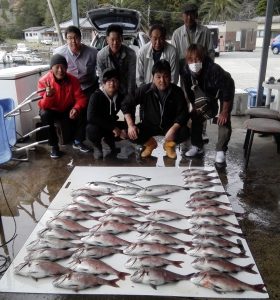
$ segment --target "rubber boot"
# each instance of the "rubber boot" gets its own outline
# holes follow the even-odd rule
[[[101,159],[103,157],[102,146],[100,143],[93,143],[93,149],[94,153],[93,155],[96,160]]]
[[[166,155],[170,158],[172,159],[176,159],[177,156],[176,151],[176,143],[173,141],[166,141],[163,146],[164,150],[166,151]]]
[[[153,137],[151,138],[143,145],[144,147],[144,149],[142,153],[141,152],[141,157],[143,158],[151,156],[153,150],[157,147],[157,143],[155,139]]]

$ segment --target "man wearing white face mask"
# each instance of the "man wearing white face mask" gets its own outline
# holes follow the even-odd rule
[[[191,136],[191,148],[184,154],[189,157],[192,157],[203,153],[203,142],[202,137],[203,123],[205,120],[214,118],[218,112],[218,101],[220,101],[220,111],[217,118],[218,130],[218,141],[216,145],[216,163],[225,163],[225,154],[232,133],[230,115],[233,103],[235,88],[234,82],[229,73],[224,70],[218,65],[213,62],[206,54],[205,48],[199,45],[192,44],[187,50],[186,55],[186,64],[184,69],[183,78],[187,96],[192,105],[191,117],[192,121]]]

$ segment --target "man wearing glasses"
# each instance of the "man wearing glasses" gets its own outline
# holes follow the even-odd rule
[[[68,43],[54,50],[54,54],[61,54],[66,58],[68,66],[67,72],[79,79],[82,89],[87,98],[88,102],[91,95],[95,90],[98,86],[98,82],[96,72],[97,49],[86,45],[81,42],[81,32],[79,28],[75,26],[69,26],[65,32],[65,38]],[[73,148],[80,150],[82,152],[87,152],[90,150],[80,141],[74,141]],[[86,109],[84,112],[85,127],[86,125]]]

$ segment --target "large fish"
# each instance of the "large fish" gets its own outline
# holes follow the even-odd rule
[[[130,275],[129,273],[121,272],[115,269],[104,262],[100,260],[92,258],[88,258],[84,257],[84,258],[75,259],[71,264],[70,267],[73,271],[77,272],[81,272],[88,273],[96,275],[107,274],[116,275],[119,279],[124,280],[125,280],[125,276]]]
[[[244,248],[240,240],[240,243],[236,243],[228,240],[221,237],[215,236],[204,236],[196,235],[198,236],[194,236],[192,240],[192,244],[195,246],[211,246],[223,248],[232,248],[236,247],[242,250],[244,250]]]
[[[133,226],[133,225],[121,223],[114,221],[106,221],[99,224],[94,225],[89,231],[92,232],[102,232],[115,234],[127,232],[132,231],[136,230],[135,229]]]
[[[189,255],[197,257],[212,257],[229,259],[236,258],[247,258],[249,257],[245,255],[244,252],[235,253],[218,247],[204,246],[195,246],[188,249],[187,252]]]
[[[48,228],[44,228],[37,233],[40,238],[55,238],[65,240],[76,240],[80,239],[80,237],[73,233],[67,230],[60,228],[51,228],[53,229]]]
[[[108,280],[89,274],[84,273],[70,272],[59,277],[54,280],[53,283],[54,286],[60,288],[69,289],[73,290],[77,292],[77,291],[97,286],[106,285],[117,287],[119,286],[116,283],[119,279]]]
[[[190,224],[201,225],[215,225],[224,226],[228,226],[240,229],[239,225],[235,224],[232,223],[221,218],[214,216],[192,216],[194,217],[190,217],[188,220]]]
[[[156,232],[151,232],[142,234],[139,238],[140,243],[141,242],[148,243],[158,243],[166,245],[173,245],[171,244],[178,245],[185,245],[189,246],[193,243],[181,240],[168,235],[168,234],[158,232],[154,231]]]
[[[70,219],[75,221],[84,220],[97,220],[98,218],[92,216],[88,213],[85,213],[85,212],[73,209],[67,209],[60,212],[59,212],[57,216],[58,216],[65,219]]]
[[[203,235],[222,236],[243,236],[243,233],[239,233],[220,226],[214,225],[195,225],[189,229],[190,233],[194,235]]]
[[[95,191],[89,188],[83,187],[85,188],[81,188],[71,191],[71,195],[72,197],[76,197],[82,195],[86,195],[96,197],[104,195],[104,193],[100,191]]]
[[[210,199],[218,197],[224,195],[230,195],[226,192],[212,191],[208,190],[204,190],[202,191],[198,191],[191,193],[190,197],[191,199],[194,198],[206,198]]]
[[[113,183],[98,181],[94,181],[96,182],[88,182],[86,186],[89,188],[98,192],[103,192],[104,194],[108,194],[121,190],[122,188],[121,186]]]
[[[125,240],[111,234],[107,233],[93,233],[81,238],[81,241],[87,244],[98,246],[110,247],[122,246],[126,245],[125,246],[132,244],[131,243]]]
[[[126,206],[120,205],[119,206],[111,207],[111,208],[106,210],[105,212],[106,214],[121,215],[132,217],[135,216],[144,216],[147,214],[133,207]]]
[[[253,291],[262,293],[266,293],[264,284],[251,285],[241,281],[227,274],[219,272],[213,271],[204,271],[206,272],[201,272],[194,274],[191,278],[191,282],[197,285],[214,290],[218,293],[234,292]]]
[[[114,191],[114,195],[135,195],[141,190],[140,188],[132,187],[122,187],[121,189],[115,192]]]
[[[143,222],[145,223],[141,224],[137,227],[137,231],[142,232],[151,232],[158,231],[158,232],[171,234],[172,233],[182,233],[189,234],[189,230],[187,229],[183,229],[179,228],[166,224],[158,222]]]
[[[116,248],[110,247],[91,246],[85,246],[87,247],[80,248],[75,251],[72,256],[72,258],[77,259],[75,258],[89,257],[96,258],[100,258],[112,255],[116,253],[122,253],[122,250]]]
[[[79,203],[75,203],[73,202],[66,206],[65,210],[74,210],[82,212],[100,212],[100,209],[97,208],[90,205],[81,204]]]
[[[217,176],[201,175],[184,175],[184,180],[185,182],[200,181],[209,181],[219,179],[219,177]]]
[[[138,270],[132,275],[131,276],[131,281],[138,283],[149,284],[152,288],[156,289],[157,286],[167,284],[165,283],[175,282],[183,280],[189,280],[192,275],[193,274],[187,275],[183,275],[179,274],[159,268],[142,268]]]
[[[29,243],[26,247],[27,250],[32,251],[30,250],[44,249],[48,248],[61,249],[78,248],[80,244],[73,243],[68,240],[63,240],[55,238],[40,238]]]
[[[187,176],[187,175],[189,176],[202,175],[206,176],[215,172],[215,170],[211,170],[197,169],[192,168],[190,169],[186,169],[181,172],[183,176]]]
[[[93,206],[93,207],[98,209],[100,210],[104,210],[108,209],[108,205],[102,202],[98,199],[94,197],[86,195],[81,195],[73,198],[73,202],[85,205]]]
[[[186,182],[185,181],[184,187],[185,187],[189,189],[203,189],[213,187],[220,185],[220,183],[217,183],[209,181],[194,181],[188,182],[190,181]]]
[[[181,219],[185,219],[187,218],[186,216],[175,212],[164,210],[154,210],[156,211],[152,211],[146,215],[146,219],[156,221],[168,221]]]
[[[189,201],[186,202],[185,206],[188,208],[193,208],[207,206],[219,206],[221,205],[226,206],[230,206],[230,204],[228,203],[223,202],[216,200],[212,199],[194,198]]]
[[[147,205],[143,205],[135,203],[135,202],[128,199],[122,197],[110,196],[105,199],[102,201],[108,205],[113,206],[120,206],[118,205],[124,206],[128,206],[138,208],[147,209],[150,207]]]
[[[144,180],[149,181],[151,180],[151,178],[137,175],[131,174],[119,174],[117,175],[112,176],[108,179],[111,181],[119,181],[119,180],[131,182],[136,181],[140,181]]]
[[[37,279],[54,276],[63,274],[69,271],[69,269],[62,266],[57,263],[49,261],[43,260],[31,260],[33,261],[29,261],[22,263],[15,267],[14,272],[15,274],[36,279]]]
[[[244,271],[244,272],[248,272],[253,274],[257,274],[256,270],[251,269],[255,266],[254,264],[250,264],[245,266],[241,266],[220,258],[212,258],[202,257],[200,258],[196,258],[191,264],[194,268],[199,270],[206,271],[216,271],[228,273],[236,273]]]
[[[58,249],[49,248],[45,249],[38,249],[33,251],[29,251],[27,255],[24,259],[26,260],[24,261],[37,260],[45,260],[54,261],[62,259],[65,259],[69,257],[73,254],[73,250],[63,249]]]
[[[143,187],[130,181],[120,180],[117,180],[113,181],[113,182],[123,187],[127,188],[131,188],[142,189]]]
[[[77,222],[70,219],[66,219],[58,217],[56,217],[46,222],[47,227],[50,228],[61,228],[67,230],[71,232],[84,232],[88,231],[89,228],[86,227],[81,225]]]
[[[124,249],[123,248],[123,253],[129,255],[135,256],[142,255],[159,255],[173,253],[185,253],[185,249],[183,248],[175,248],[165,245],[157,243],[133,243]]]
[[[180,268],[182,268],[181,264],[185,263],[183,262],[185,261],[177,261],[171,260],[158,256],[146,255],[148,256],[133,257],[129,258],[125,264],[125,267],[129,269],[139,269],[142,267],[163,267],[169,265],[174,266]]]
[[[193,208],[192,211],[192,216],[217,216],[215,217],[223,216],[234,215],[236,214],[234,211],[214,206],[204,206],[202,207]]]
[[[182,186],[167,184],[161,184],[157,185],[152,185],[138,191],[136,195],[136,196],[149,195],[157,196],[161,196],[175,192],[182,190],[188,190],[188,188]]]
[[[141,203],[154,203],[162,201],[166,201],[169,202],[171,201],[167,198],[161,198],[157,196],[149,195],[144,195],[140,196],[138,195],[133,198],[134,201]]]
[[[104,214],[106,215],[99,217],[99,221],[102,222],[109,221],[113,221],[125,224],[139,224],[144,222],[137,220],[130,217],[117,215],[107,214],[109,215]]]

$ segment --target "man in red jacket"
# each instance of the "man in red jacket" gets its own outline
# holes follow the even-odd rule
[[[43,125],[49,125],[48,134],[50,147],[52,147],[50,155],[51,158],[59,158],[64,153],[59,150],[58,139],[54,124],[56,120],[65,120],[69,121],[69,125],[73,128],[74,140],[82,144],[82,143],[85,138],[85,125],[82,117],[80,118],[82,110],[87,107],[86,97],[83,93],[80,86],[79,80],[75,77],[67,72],[67,67],[68,67],[66,59],[61,54],[56,54],[51,58],[50,65],[50,71],[38,80],[38,89],[46,89],[45,92],[41,92],[42,98],[38,103],[40,110],[40,115]]]

